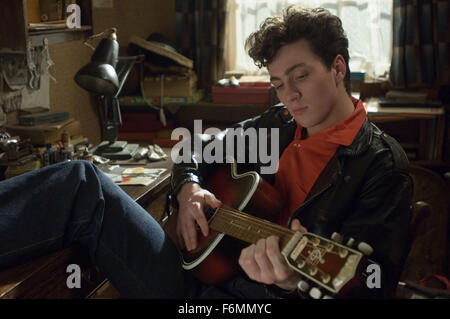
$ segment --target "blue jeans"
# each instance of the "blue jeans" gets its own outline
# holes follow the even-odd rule
[[[181,267],[179,254],[175,246],[156,220],[96,167],[88,162],[82,161],[73,161],[53,165],[0,182],[0,270],[64,248],[77,241],[87,249],[93,262],[111,282],[123,297],[130,298],[266,298],[262,285],[240,277],[220,288],[202,284]]]

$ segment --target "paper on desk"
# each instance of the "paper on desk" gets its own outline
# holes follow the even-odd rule
[[[121,181],[115,183],[119,185],[140,185],[147,186],[155,180],[164,172],[167,170],[163,168],[151,168],[135,167],[131,167],[125,169],[121,174]]]
[[[109,177],[113,182],[117,183],[122,181],[122,176],[120,175],[113,174],[109,173],[105,173],[105,175]]]

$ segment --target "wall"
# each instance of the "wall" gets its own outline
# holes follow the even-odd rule
[[[122,47],[128,45],[130,36],[134,34],[143,38],[147,38],[151,33],[156,32],[161,33],[174,43],[176,39],[175,24],[175,0],[129,0],[125,1],[113,0],[113,8],[93,8],[94,35],[112,27],[117,27],[118,40]]]
[[[79,69],[90,60],[92,50],[83,44],[83,41],[74,41],[66,43],[57,44],[50,46],[51,57],[55,64],[49,71],[56,79],[57,83],[50,82],[50,100],[51,110],[56,111],[69,110],[72,116],[80,121],[81,125],[81,134],[89,138],[90,142],[95,144],[101,141],[101,129],[97,114],[97,106],[95,102],[95,97],[77,85],[74,81],[74,76]]]
[[[97,113],[98,107],[95,97],[77,86],[73,78],[78,69],[89,61],[93,51],[81,41],[75,41],[59,44],[55,44],[50,47],[51,56],[55,64],[49,71],[57,78],[57,84],[50,82],[50,104],[52,110],[68,110],[76,119],[80,120],[83,134],[89,138],[92,143],[98,143],[101,139],[101,129]],[[156,0],[113,0],[113,8],[93,8],[94,35],[115,26],[118,30],[118,40],[121,46],[127,46],[129,37],[134,34],[144,38],[154,32],[158,32],[175,42],[175,13],[173,0],[160,1]]]

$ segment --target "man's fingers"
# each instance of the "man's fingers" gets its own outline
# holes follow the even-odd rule
[[[186,235],[188,243],[189,243],[188,250],[194,250],[196,247],[197,249],[197,240],[198,234],[195,227],[195,224],[192,225],[192,226],[186,229]]]
[[[177,232],[178,236],[182,238],[187,249],[192,250],[197,247],[198,237],[198,229],[199,227],[204,237],[209,235],[209,225],[203,209],[207,206],[215,208],[220,206],[221,203],[214,195],[207,191],[202,189],[199,191],[193,192],[189,197],[185,196],[183,208],[180,208],[180,213],[178,219]]]
[[[218,207],[222,204],[221,201],[216,198],[214,194],[210,193],[206,193],[208,194],[205,194],[205,200],[206,204],[213,208],[217,208]]]
[[[266,241],[266,249],[267,255],[271,263],[272,263],[275,275],[277,281],[282,281],[287,279],[290,273],[290,269],[286,264],[284,259],[280,252],[279,243],[279,238],[275,236],[270,236]]]
[[[192,216],[194,217],[195,221],[198,225],[204,236],[207,236],[209,232],[209,226],[202,208],[200,204],[196,202],[196,204],[192,209]],[[195,226],[194,224],[194,228],[195,230]]]
[[[197,231],[195,226],[195,222],[194,220],[190,220],[186,222],[186,223],[182,228],[182,234],[187,250],[192,250],[196,248],[197,246]]]
[[[301,224],[299,220],[297,219],[293,219],[291,225],[291,229],[295,231],[306,232],[307,232],[307,229],[302,225]]]
[[[260,269],[261,281],[266,284],[271,284],[275,281],[274,272],[273,266],[267,255],[266,248],[266,239],[259,239],[256,245],[254,256],[256,262]]]
[[[256,246],[257,245],[253,244],[243,249],[239,258],[239,263],[241,267],[244,271],[249,277],[250,279],[257,280],[259,279],[259,275],[261,270],[259,268],[253,257]]]

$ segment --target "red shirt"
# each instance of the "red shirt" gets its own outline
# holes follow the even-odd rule
[[[339,145],[348,146],[352,143],[357,133],[360,129],[365,120],[367,114],[361,100],[352,99],[356,109],[350,116],[340,121],[333,126],[317,133],[310,137],[302,140],[302,127],[297,123],[295,135],[293,140],[283,152],[279,162],[278,170],[275,176],[275,186],[279,191],[285,202],[285,209],[280,215],[277,221],[280,225],[286,226],[290,216],[304,201],[308,193],[311,189],[317,178],[338,149]]]

